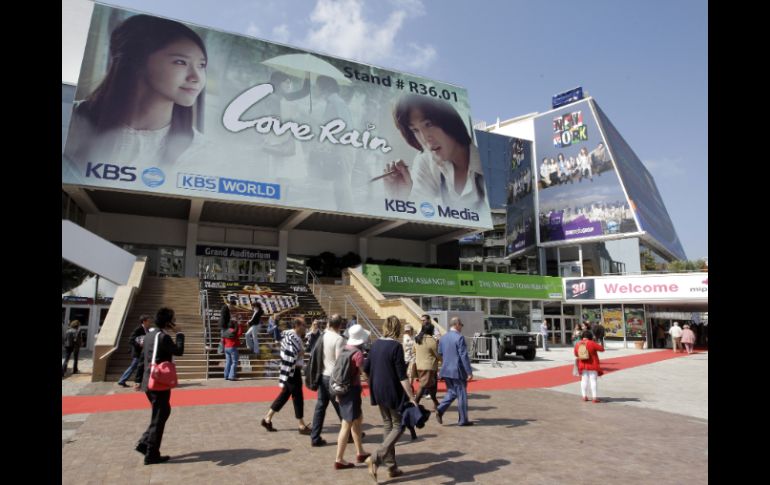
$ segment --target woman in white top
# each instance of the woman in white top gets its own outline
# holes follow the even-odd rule
[[[179,22],[145,15],[135,15],[125,20],[111,33],[108,70],[102,82],[85,100],[76,103],[65,153],[81,176],[86,175],[86,163],[141,166],[167,166],[174,163],[193,143],[202,128],[203,116],[202,112],[207,62],[206,48],[198,34]]]
[[[418,201],[434,201],[453,208],[477,210],[488,208],[483,172],[477,150],[472,149],[472,139],[464,122],[455,109],[447,102],[420,95],[404,95],[396,104],[393,115],[395,123],[407,143],[420,152],[415,158],[411,169],[402,159],[386,164],[384,172],[389,174],[384,180],[386,191],[391,198]]]

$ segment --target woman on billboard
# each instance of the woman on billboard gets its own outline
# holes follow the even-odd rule
[[[395,123],[405,141],[419,152],[410,168],[402,159],[386,164],[383,177],[387,194],[393,198],[418,201],[435,200],[453,208],[479,210],[483,208],[488,209],[483,172],[477,150],[472,150],[472,139],[464,122],[455,109],[447,102],[420,95],[406,95],[399,100],[394,109],[393,115]]]
[[[203,105],[207,60],[206,48],[199,35],[179,22],[145,15],[135,15],[122,22],[111,34],[107,72],[100,84],[86,99],[75,103],[65,155],[81,169],[87,163],[98,164],[167,166],[176,162],[192,145],[200,142],[203,118]]]

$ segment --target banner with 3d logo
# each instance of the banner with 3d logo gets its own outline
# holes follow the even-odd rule
[[[708,302],[708,273],[684,273],[677,274],[632,275],[582,278],[564,278],[565,301],[582,302],[646,302],[687,301]]]
[[[562,296],[561,278],[555,277],[459,271],[436,269],[377,265],[365,264],[362,272],[367,278],[380,292],[387,293],[503,298],[550,300],[560,300]]]
[[[481,229],[492,229],[486,184],[474,134],[466,90],[453,85],[273,43],[98,4],[94,8],[62,162],[62,182],[66,184],[343,213]],[[399,160],[408,168],[385,176]]]

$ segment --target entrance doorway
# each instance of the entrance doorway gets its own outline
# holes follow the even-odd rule
[[[546,315],[544,319],[547,322],[549,335],[549,343],[553,345],[572,345],[572,334],[574,327],[576,324],[576,318],[573,316],[564,316]]]

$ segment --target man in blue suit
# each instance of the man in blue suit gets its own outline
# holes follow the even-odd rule
[[[472,371],[465,341],[461,333],[463,325],[459,317],[452,317],[450,331],[439,340],[438,353],[443,357],[443,363],[439,375],[445,380],[447,387],[447,392],[442,401],[437,408],[437,421],[443,425],[442,415],[456,398],[458,399],[459,421],[458,426],[469,426],[475,424],[468,419],[467,398],[467,382],[473,378]]]

